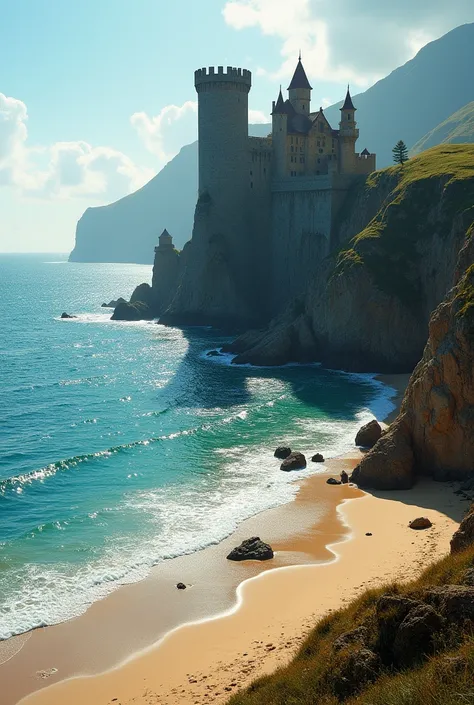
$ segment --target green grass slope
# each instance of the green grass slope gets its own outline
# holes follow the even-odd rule
[[[411,151],[412,156],[418,154],[423,151],[435,146],[448,143],[456,144],[463,143],[474,143],[474,100],[456,112],[432,130],[430,131],[414,145]]]
[[[408,161],[402,166],[396,166],[372,173],[361,187],[369,198],[371,190],[381,188],[389,184],[389,194],[376,215],[366,227],[352,239],[350,243],[339,252],[333,276],[343,276],[349,267],[365,266],[377,287],[389,295],[395,296],[408,307],[416,307],[421,301],[421,283],[419,273],[419,263],[423,247],[436,232],[449,234],[455,217],[470,210],[474,219],[474,145],[450,145],[437,146]]]
[[[396,604],[397,598],[407,598],[426,602],[428,595],[443,586],[469,584],[474,562],[474,547],[464,552],[449,556],[432,566],[417,580],[405,585],[394,584],[384,588],[367,592],[348,606],[321,620],[304,643],[291,663],[274,674],[256,681],[245,690],[230,699],[229,705],[368,705],[457,705],[474,702],[474,652],[473,623],[469,618],[468,611],[460,609],[455,621],[447,621],[430,643],[420,641],[426,648],[421,647],[417,657],[408,664],[393,663],[388,657],[390,640],[396,628],[396,607],[390,607],[390,601]],[[357,663],[356,654],[361,652],[361,645],[357,639],[363,633],[364,649],[380,656],[379,664],[374,666],[373,674],[350,666]],[[349,633],[355,638],[340,637]]]

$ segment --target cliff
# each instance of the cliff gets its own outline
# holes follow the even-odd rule
[[[411,160],[402,167],[393,167],[373,174],[353,188],[343,209],[345,216],[336,229],[333,239],[334,252],[320,264],[306,293],[294,302],[265,329],[238,338],[227,350],[238,355],[233,362],[272,365],[292,361],[318,360],[329,366],[360,371],[411,371],[422,355],[427,338],[430,315],[453,285],[458,254],[474,216],[474,145],[448,145],[435,148]]]
[[[411,378],[397,419],[362,461],[353,474],[353,480],[361,486],[382,489],[408,488],[413,485],[418,475],[429,475],[438,480],[462,479],[474,473],[474,221],[460,254],[456,285],[432,315],[429,326],[429,338],[422,357]],[[471,211],[474,219],[474,207]]]
[[[189,238],[192,229],[193,213],[197,189],[197,142],[183,148],[175,158],[171,161],[149,182],[139,190],[110,205],[87,209],[77,224],[75,246],[70,256],[70,261],[89,262],[120,262],[151,263],[158,234],[166,227],[174,235],[176,246],[180,249]]]

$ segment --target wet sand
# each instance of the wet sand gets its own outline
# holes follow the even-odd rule
[[[364,496],[356,488],[327,486],[325,474],[302,481],[296,500],[286,505],[262,513],[242,523],[233,535],[221,543],[194,554],[166,561],[155,568],[149,577],[140,583],[122,587],[103,600],[92,605],[84,615],[59,625],[38,630],[5,642],[0,649],[0,661],[7,659],[0,667],[3,705],[13,705],[28,694],[74,676],[98,674],[113,668],[130,657],[155,645],[165,634],[170,634],[165,643],[177,633],[172,631],[181,625],[214,616],[230,610],[237,604],[236,589],[242,582],[275,568],[321,564],[333,560],[334,554],[327,546],[349,538],[350,530],[341,519],[338,509],[343,501]],[[230,549],[251,535],[257,535],[271,543],[276,552],[275,559],[264,563],[233,563],[224,559]],[[349,472],[358,462],[361,453],[356,450],[347,457],[326,461],[324,470],[338,474],[344,466]],[[378,378],[397,389],[398,397],[393,401],[398,404],[409,376],[397,375]],[[189,587],[182,592],[176,589],[177,582],[184,582]],[[292,646],[302,637],[299,633],[293,636]]]

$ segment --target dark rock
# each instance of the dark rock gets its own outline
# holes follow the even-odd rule
[[[409,524],[409,528],[416,530],[421,530],[429,528],[432,526],[432,522],[426,517],[418,517],[410,522]]]
[[[210,357],[216,357],[221,356],[221,352],[220,352],[217,350],[212,350],[208,352],[207,351],[207,356]]]
[[[365,535],[369,537],[373,535],[371,532],[366,532],[366,533]]]
[[[274,457],[283,460],[287,458],[291,455],[291,448],[283,446],[278,446],[280,447],[277,447],[274,453]]]
[[[332,649],[336,652],[353,645],[356,644],[364,645],[368,637],[368,631],[365,626],[361,625],[355,629],[345,633],[338,637],[333,643]]]
[[[381,670],[381,662],[379,656],[372,651],[366,648],[362,648],[349,652],[339,667],[330,676],[333,682],[333,688],[334,692],[339,699],[343,700],[355,694],[361,690],[368,684],[376,680]]]
[[[68,314],[69,313],[63,312],[61,315],[61,319],[72,319],[77,318],[77,316]]]
[[[409,611],[398,628],[394,641],[393,648],[394,659],[397,664],[404,667],[413,665],[432,653],[434,645],[434,636],[442,629],[444,622],[443,618],[430,605],[420,604]]]
[[[135,304],[139,302],[147,305],[151,309],[153,309],[154,301],[154,297],[152,287],[147,283],[142,283],[136,287],[132,294],[130,298],[130,304]]]
[[[102,303],[101,307],[111,308],[115,308],[117,307],[119,303],[126,303],[126,300],[122,297],[120,297],[116,300],[112,300],[108,303]]]
[[[152,312],[147,304],[138,301],[134,303],[121,303],[116,307],[110,320],[127,321],[152,320],[153,316]]]
[[[397,595],[384,594],[378,599],[376,607],[378,635],[377,650],[385,664],[393,664],[393,646],[397,631],[402,622],[411,610],[423,604],[422,602]]]
[[[470,508],[467,514],[463,519],[458,529],[454,534],[450,542],[451,548],[451,553],[457,553],[466,549],[474,544],[474,503]]]
[[[295,470],[302,469],[306,468],[306,460],[305,456],[301,453],[297,452],[292,452],[283,462],[280,467],[281,470],[286,471],[290,471]]]
[[[331,477],[327,479],[326,483],[330,485],[340,485],[342,484],[341,481],[333,477]]]
[[[265,543],[258,537],[252,537],[242,542],[239,546],[235,548],[228,554],[227,559],[234,561],[251,560],[268,560],[273,558],[274,554],[271,546]]]
[[[360,428],[356,436],[355,443],[357,446],[361,446],[367,448],[372,448],[380,438],[382,435],[382,428],[376,419],[374,419]]]
[[[311,461],[316,463],[320,463],[324,462],[324,458],[322,454],[318,453],[316,453],[316,454],[312,456]]]
[[[410,489],[416,481],[413,450],[409,438],[400,425],[394,430],[390,429],[365,456],[352,474],[351,481],[362,488],[383,490]]]
[[[341,476],[341,483],[344,484],[348,484],[349,480],[349,477],[346,471],[343,470],[341,473],[340,478]]]
[[[474,586],[474,568],[468,568],[470,569],[466,570],[464,574],[462,580],[462,584],[470,586]]]
[[[432,588],[426,592],[425,599],[439,611],[448,621],[456,623],[462,623],[466,621],[474,622],[474,587],[458,585],[449,585],[441,587]]]
[[[184,590],[186,589],[186,585],[184,583],[180,582],[175,587],[179,590]]]

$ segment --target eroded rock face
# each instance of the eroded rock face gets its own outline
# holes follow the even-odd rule
[[[434,641],[435,636],[442,628],[444,623],[443,619],[434,608],[429,605],[423,604],[411,609],[398,628],[393,645],[393,653],[396,663],[402,666],[410,666],[421,660],[433,651]]]
[[[467,514],[463,519],[458,529],[454,534],[451,540],[451,553],[456,553],[466,549],[474,544],[474,504],[472,504]],[[474,583],[474,575],[473,577],[473,585]]]
[[[362,461],[353,474],[353,480],[362,487],[385,489],[407,488],[413,484],[417,475],[429,475],[438,480],[463,479],[470,476],[474,468],[474,238],[471,234],[460,254],[458,283],[432,315],[429,327],[429,338],[422,358],[412,375],[397,419]],[[462,543],[461,536],[453,542],[455,546]]]
[[[355,445],[367,448],[372,448],[382,435],[382,427],[376,419],[374,419],[361,427],[358,432],[355,439]]]
[[[239,546],[235,548],[228,554],[227,559],[232,561],[253,560],[268,560],[274,557],[273,551],[270,545],[265,543],[258,537],[252,537],[243,541]]]

